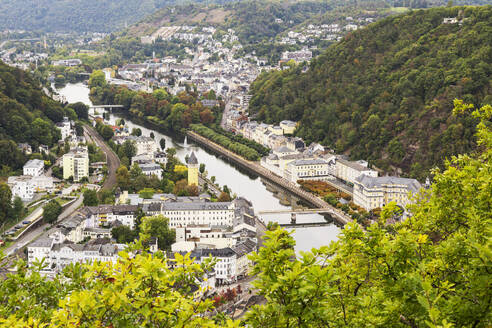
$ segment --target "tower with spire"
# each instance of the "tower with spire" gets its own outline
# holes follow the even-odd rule
[[[194,153],[195,152],[192,152],[188,159],[187,165],[188,171],[188,185],[194,185],[198,186],[198,178],[199,166],[198,161]]]

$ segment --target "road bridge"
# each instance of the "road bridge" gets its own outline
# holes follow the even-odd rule
[[[293,223],[283,224],[279,224],[280,227],[287,228],[310,228],[314,227],[329,226],[333,224],[330,222],[313,222],[311,223]]]

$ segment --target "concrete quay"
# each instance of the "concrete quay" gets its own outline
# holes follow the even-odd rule
[[[311,204],[315,207],[324,209],[331,208],[332,210],[330,214],[334,220],[343,225],[353,221],[352,219],[340,210],[332,206],[316,196],[302,189],[295,184],[275,174],[263,167],[257,162],[249,161],[227,149],[192,131],[187,131],[187,136],[196,142],[221,154],[246,169],[250,170],[274,183],[279,186],[289,191],[305,201]]]

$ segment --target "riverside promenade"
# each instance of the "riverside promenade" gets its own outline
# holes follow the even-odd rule
[[[249,161],[238,155],[204,137],[192,131],[187,131],[187,136],[196,142],[213,150],[225,156],[239,165],[247,169],[252,171],[294,194],[300,198],[316,207],[326,209],[328,208],[333,209],[328,214],[339,223],[344,225],[352,221],[352,219],[340,210],[332,206],[316,196],[302,189],[295,184],[275,174],[263,167],[257,162]]]

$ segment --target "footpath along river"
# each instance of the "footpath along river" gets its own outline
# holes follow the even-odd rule
[[[225,158],[221,157],[194,143],[161,133],[131,121],[131,119],[124,117],[128,129],[141,128],[143,136],[149,136],[150,132],[154,132],[156,143],[163,137],[166,141],[166,147],[176,147],[178,157],[183,161],[186,155],[194,151],[199,162],[205,164],[209,177],[215,176],[220,186],[227,185],[234,193],[251,201],[256,212],[268,210],[286,210],[294,207],[297,208],[299,199],[287,191],[272,185],[267,181],[254,174],[236,166]],[[341,229],[334,224],[324,226],[305,228],[296,228],[293,234],[296,241],[296,251],[305,251],[325,245],[336,239]],[[81,83],[69,84],[57,91],[65,97],[67,101],[71,103],[80,101],[88,105],[92,105],[88,96],[89,90],[87,86]],[[260,216],[265,223],[271,222],[290,223],[290,214],[269,214]],[[318,222],[326,222],[322,215],[314,214],[297,215],[297,223]],[[117,114],[110,114],[109,122],[113,124],[121,116]]]

